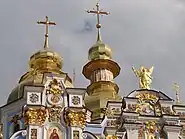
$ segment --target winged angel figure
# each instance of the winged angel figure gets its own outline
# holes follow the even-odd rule
[[[139,70],[136,70],[133,66],[132,69],[135,74],[137,78],[138,77],[140,81],[139,83],[139,87],[142,89],[150,89],[150,86],[152,82],[153,77],[151,75],[153,72],[154,67],[153,66],[149,69],[144,67],[145,66],[141,66]]]

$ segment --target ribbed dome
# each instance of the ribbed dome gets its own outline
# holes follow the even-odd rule
[[[24,93],[24,86],[28,85],[26,86],[33,85],[33,83],[29,82],[24,82],[26,83],[22,83],[18,85],[18,86],[13,89],[8,98],[7,103],[8,104],[17,100],[23,97]],[[36,84],[35,85],[36,87]]]
[[[92,46],[89,50],[89,60],[105,59],[112,59],[112,52],[111,48],[100,40],[98,41],[97,41],[95,45]]]
[[[61,57],[57,53],[52,51],[48,49],[45,49],[41,50],[36,53],[30,57],[30,60],[29,65],[31,69],[38,70],[53,70],[57,71],[56,70],[60,71],[62,68],[63,61]]]

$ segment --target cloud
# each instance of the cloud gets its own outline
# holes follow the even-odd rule
[[[185,57],[184,53],[185,49],[185,2],[181,0],[119,0],[115,1],[107,0],[101,0],[101,6],[102,10],[112,13],[108,16],[103,16],[101,19],[102,28],[101,30],[103,41],[109,45],[113,50],[114,60],[118,62],[122,68],[120,76],[118,76],[116,80],[120,86],[120,95],[127,94],[133,90],[138,88],[138,82],[130,67],[133,65],[138,68],[141,65],[146,65],[146,67],[155,66],[154,73],[153,88],[164,91],[164,92],[173,97],[175,96],[171,88],[172,82],[177,82],[181,87],[181,98],[185,101],[185,96],[183,92],[185,88],[183,85],[185,81],[185,66],[184,61]],[[88,49],[96,42],[96,33],[95,26],[96,22],[95,17],[86,13],[85,10],[95,8],[95,0],[88,1],[84,0],[79,1],[69,0],[57,0],[53,1],[47,0],[33,1],[15,0],[17,1],[7,0],[5,1],[0,1],[0,15],[1,19],[0,26],[0,44],[1,48],[0,55],[0,61],[1,67],[0,71],[1,75],[1,92],[2,96],[0,100],[1,104],[4,104],[9,94],[22,74],[27,71],[29,57],[35,52],[43,48],[44,38],[44,27],[36,24],[37,20],[42,20],[47,14],[50,20],[56,21],[57,25],[58,26],[50,28],[49,35],[50,47],[64,57],[64,70],[72,76],[73,68],[76,68],[76,85],[82,87],[88,86],[88,80],[84,79],[83,75],[81,74],[82,68],[88,61]],[[81,32],[86,27],[84,23],[87,20],[89,24],[91,32]]]

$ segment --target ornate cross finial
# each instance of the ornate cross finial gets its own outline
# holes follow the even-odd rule
[[[56,23],[54,22],[52,22],[48,20],[48,16],[44,17],[47,19],[44,21],[39,21],[36,23],[41,24],[47,25],[46,26],[45,38],[45,42],[44,47],[45,49],[49,47],[48,44],[48,36],[49,30],[48,32],[49,28],[48,30],[50,24],[51,25],[56,25]]]
[[[172,85],[174,92],[175,90],[176,96],[176,103],[180,103],[179,92],[180,94],[180,87],[177,83],[173,83],[173,85]]]
[[[103,12],[101,9],[100,11],[99,0],[96,5],[97,9],[95,11],[94,7],[93,10],[89,10],[86,12],[91,13],[93,13],[97,15],[97,22],[96,27],[98,30],[98,32],[97,41],[101,41],[100,30],[101,26],[100,21],[100,15],[108,15],[111,13],[107,12]]]

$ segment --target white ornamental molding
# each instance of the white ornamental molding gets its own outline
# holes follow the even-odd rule
[[[25,136],[27,135],[27,131],[25,130],[21,130],[19,131],[18,131],[11,136],[10,139],[14,139],[18,136],[26,137]]]
[[[87,131],[83,131],[82,135],[81,133],[83,139],[88,139],[86,138],[91,139],[97,139],[97,137],[92,133]]]

